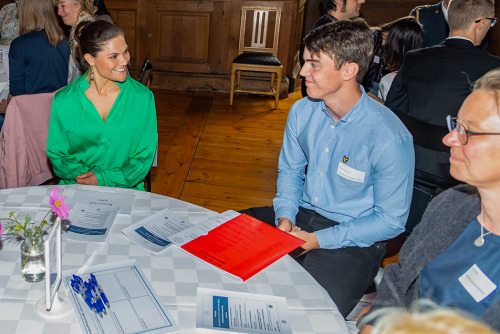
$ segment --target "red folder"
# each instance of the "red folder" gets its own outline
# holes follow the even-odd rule
[[[182,249],[200,259],[244,281],[251,277],[304,243],[304,241],[245,214],[242,214],[228,221],[208,232],[208,235],[201,236],[183,245]]]

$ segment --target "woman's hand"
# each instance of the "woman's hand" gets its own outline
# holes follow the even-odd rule
[[[369,325],[365,325],[364,328],[363,326],[359,332],[359,334],[370,334],[373,330],[373,326]]]
[[[98,185],[98,182],[94,172],[90,171],[75,177],[77,184],[94,185]]]
[[[6,99],[2,99],[0,102],[0,113],[5,114],[7,107],[8,103]]]

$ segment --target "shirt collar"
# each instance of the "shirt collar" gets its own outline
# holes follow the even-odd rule
[[[448,37],[447,40],[450,39],[459,39],[468,41],[472,43],[473,43],[472,40],[469,39],[469,38],[462,36],[450,36],[452,37]]]
[[[336,123],[333,118],[329,112],[324,101],[321,101],[322,110],[332,122],[334,124],[339,125],[343,123],[350,123],[359,119],[363,115],[363,111],[368,107],[368,103],[370,98],[367,95],[363,86],[360,86],[362,95],[355,105],[353,106],[351,110],[340,119]]]

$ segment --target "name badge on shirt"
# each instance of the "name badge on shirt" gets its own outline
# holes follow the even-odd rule
[[[357,182],[364,182],[365,174],[365,172],[359,171],[353,168],[348,166],[345,164],[341,162],[339,162],[337,173],[340,176],[346,179]]]
[[[466,290],[474,299],[478,303],[480,302],[490,295],[497,287],[493,281],[475,264],[459,278],[460,282]]]

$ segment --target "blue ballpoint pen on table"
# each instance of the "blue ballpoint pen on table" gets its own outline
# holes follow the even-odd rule
[[[84,285],[87,290],[92,296],[94,301],[94,305],[96,308],[99,314],[104,313],[104,315],[107,315],[107,312],[103,302],[101,298],[93,286],[92,282],[89,280],[88,282],[84,282]]]
[[[71,284],[71,286],[76,293],[79,294],[92,311],[93,311],[97,314],[99,314],[99,313],[92,302],[92,301],[81,288],[81,286],[78,282],[78,281],[72,279]],[[100,315],[101,317],[103,316],[101,315]]]
[[[101,286],[97,281],[96,276],[91,273],[90,277],[91,276],[90,280],[94,286],[98,291],[107,308],[110,308],[110,304]]]
[[[91,310],[92,310],[102,318],[104,312],[104,315],[107,315],[104,304],[100,297],[97,294],[97,292],[93,292],[92,285],[90,282],[84,282],[78,275],[73,275],[73,279],[71,281],[72,288],[78,293],[80,294]]]

